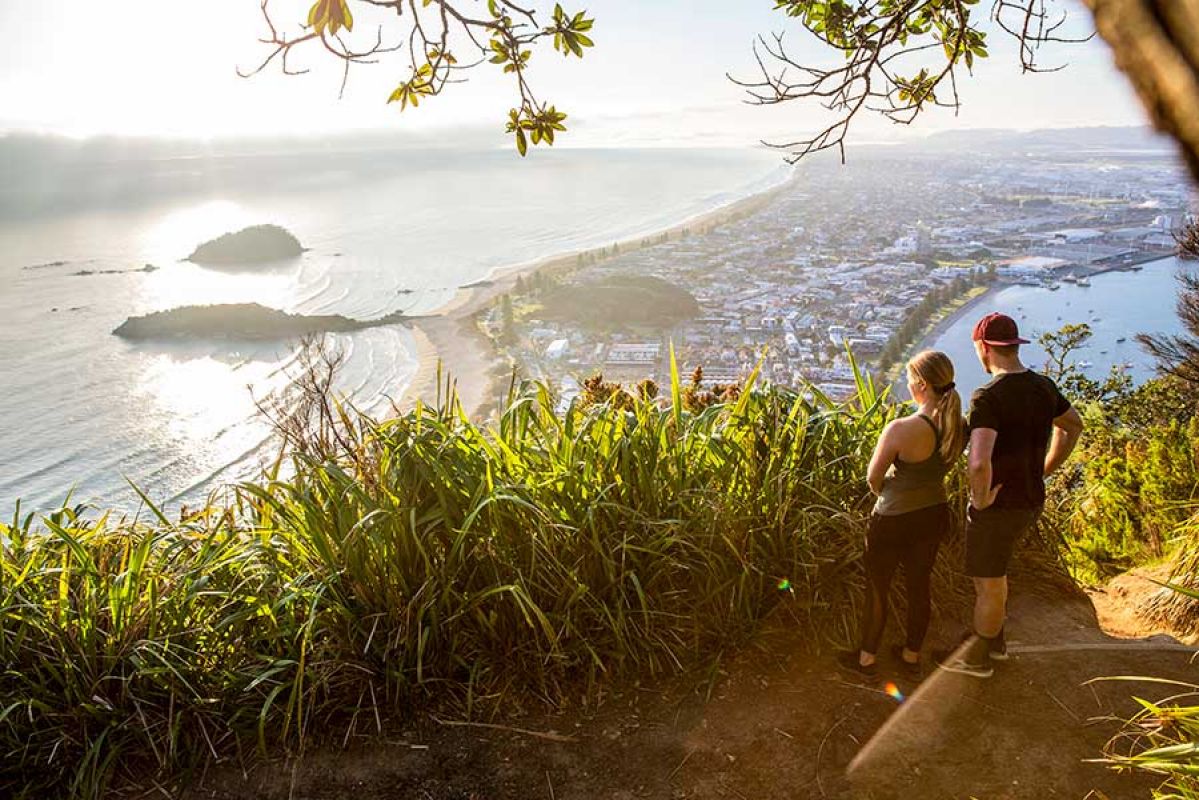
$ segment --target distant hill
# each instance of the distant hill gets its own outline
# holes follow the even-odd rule
[[[281,226],[267,224],[249,227],[234,233],[228,233],[197,246],[187,260],[202,265],[231,266],[269,262],[292,258],[301,254],[304,250],[297,238]]]
[[[1164,155],[1175,151],[1171,140],[1146,126],[1095,126],[1086,127],[1041,129],[1026,131],[1003,129],[966,129],[948,130],[932,134],[913,146],[919,149],[942,148],[956,150],[985,148],[989,152],[1044,150],[1093,151],[1161,151]]]
[[[179,338],[228,338],[254,340],[270,340],[295,338],[310,334],[329,332],[344,332],[403,322],[408,318],[398,312],[375,320],[358,320],[339,315],[313,315],[290,314],[256,304],[227,304],[206,306],[189,306],[129,318],[113,331],[114,335],[133,340]]]
[[[686,289],[660,279],[646,276],[622,275],[584,283],[559,287],[549,292],[543,299],[544,308],[540,313],[544,318],[571,320],[585,325],[602,327],[623,326],[666,327],[699,315],[700,309],[696,298]]]

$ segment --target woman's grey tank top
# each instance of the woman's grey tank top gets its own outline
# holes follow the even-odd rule
[[[882,491],[874,508],[875,513],[885,516],[895,516],[948,502],[944,480],[952,465],[942,459],[941,451],[941,433],[930,418],[921,414],[921,418],[933,429],[935,440],[933,452],[929,457],[919,462],[908,463],[896,458],[884,479]]]

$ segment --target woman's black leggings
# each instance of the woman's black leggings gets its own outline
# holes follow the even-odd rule
[[[930,578],[941,539],[948,532],[952,517],[947,503],[898,515],[872,515],[867,534],[864,561],[867,578],[867,588],[861,635],[861,650],[877,655],[887,619],[891,581],[898,565],[903,564],[907,599],[906,647],[911,651],[919,652],[928,629],[931,615]]]

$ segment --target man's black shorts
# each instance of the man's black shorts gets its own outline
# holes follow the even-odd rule
[[[1015,546],[1022,536],[1035,525],[1041,513],[1041,509],[1007,508],[990,508],[980,511],[970,507],[967,513],[967,522],[965,528],[965,572],[969,577],[1006,577],[1011,556]]]

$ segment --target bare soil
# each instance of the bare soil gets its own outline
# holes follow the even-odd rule
[[[1132,637],[1161,637],[1165,640],[1177,639],[1190,645],[1199,644],[1199,631],[1179,629],[1170,623],[1170,604],[1180,602],[1179,596],[1161,583],[1171,581],[1171,565],[1163,565],[1137,568],[1114,578],[1105,587],[1088,592],[1095,606],[1102,629],[1115,636]]]
[[[949,798],[1009,799],[1146,797],[1158,781],[1149,776],[1117,773],[1094,761],[1119,725],[1118,718],[1136,710],[1133,694],[1157,700],[1169,688],[1146,683],[1088,681],[1113,675],[1146,675],[1195,681],[1198,670],[1190,655],[1167,637],[1140,638],[1141,631],[1116,608],[1134,601],[1127,593],[1032,592],[1015,587],[1008,633],[1012,656],[986,681],[926,668],[923,681],[904,680],[887,661],[877,681],[858,681],[837,671],[831,652],[814,653],[780,614],[753,643],[715,672],[611,696],[597,712],[495,721],[497,728],[455,725],[426,718],[409,728],[308,754],[304,759],[259,764],[248,770],[214,767],[184,792],[189,800],[335,799],[498,800],[505,798],[568,800],[831,798]],[[946,643],[956,640],[957,626],[941,619],[935,637]],[[884,691],[892,680],[907,698],[901,703]],[[1104,631],[1100,621],[1119,619],[1116,631]]]

